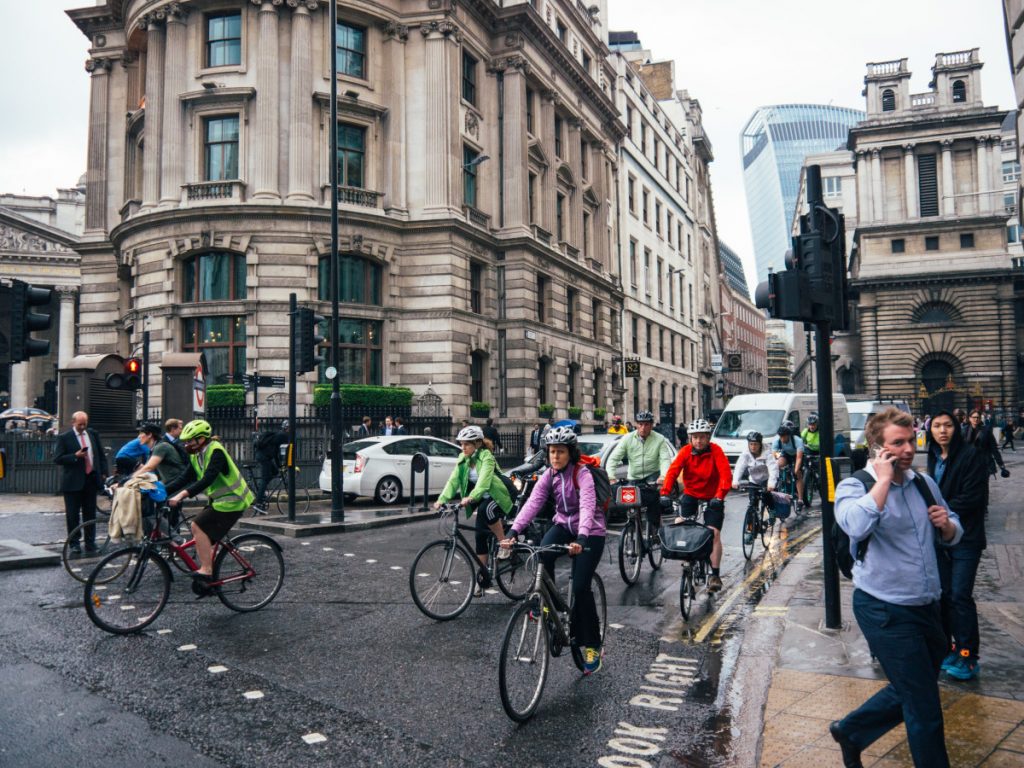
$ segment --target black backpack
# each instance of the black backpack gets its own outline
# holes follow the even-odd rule
[[[607,512],[612,496],[611,484],[607,472],[599,466],[588,464],[582,464],[590,471],[593,481],[596,499],[596,507],[598,511]],[[573,476],[573,482],[577,492],[579,489],[578,474],[581,464],[577,462]]]
[[[855,562],[864,560],[870,539],[870,535],[856,544],[856,554],[851,553],[851,540],[847,533],[839,526],[838,522],[833,522],[831,536],[831,542],[836,561],[840,572],[845,578],[852,579],[852,569]],[[933,506],[936,502],[926,481],[922,475],[915,473],[913,480],[915,486],[924,499],[928,507]],[[875,483],[875,478],[865,470],[858,470],[852,476],[863,484],[865,488],[865,494],[870,493]]]
[[[515,502],[519,494],[519,488],[518,490],[511,479],[500,470],[501,469],[495,468],[495,474],[503,483],[512,501]]]

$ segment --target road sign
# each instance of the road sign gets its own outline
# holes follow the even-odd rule
[[[198,416],[204,415],[205,411],[205,405],[206,383],[202,364],[195,367],[193,383],[193,412]]]
[[[721,373],[723,366],[723,357],[721,353],[712,353],[711,358],[711,368],[714,373]]]
[[[641,374],[640,360],[626,360],[624,363],[624,376],[628,378],[640,378]]]
[[[726,359],[726,367],[731,371],[737,371],[741,370],[743,366],[742,359],[742,354],[738,352],[732,352],[727,354]]]

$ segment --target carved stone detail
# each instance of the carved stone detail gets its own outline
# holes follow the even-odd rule
[[[22,231],[8,225],[0,224],[0,251],[30,252],[61,253],[74,253],[71,249],[59,243],[34,234]]]
[[[479,122],[475,114],[471,111],[467,109],[465,120],[465,132],[479,139]]]
[[[401,42],[407,42],[410,28],[406,25],[390,21],[383,25],[383,31],[386,37],[395,39]]]
[[[111,70],[114,59],[110,58],[91,58],[85,61],[85,70],[91,74],[102,74],[107,73]]]
[[[435,20],[423,23],[420,28],[420,32],[424,37],[428,37],[435,32],[447,38],[452,36],[457,41],[461,42],[462,36],[458,26],[447,18],[442,20]]]
[[[295,9],[301,6],[305,7],[308,11],[313,12],[317,10],[321,4],[321,0],[287,0],[287,4],[290,8]]]

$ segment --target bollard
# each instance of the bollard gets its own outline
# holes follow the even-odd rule
[[[426,509],[426,503],[429,486],[429,461],[426,455],[422,452],[418,452],[412,456],[411,465],[412,470],[411,474],[410,493],[409,512],[415,511],[416,497],[416,476],[419,472],[424,474],[424,509]]]

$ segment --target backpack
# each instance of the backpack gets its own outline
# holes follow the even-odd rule
[[[495,470],[495,474],[501,481],[504,485],[513,503],[515,502],[520,492],[511,479],[496,467]]]
[[[838,521],[832,524],[831,541],[835,557],[840,572],[846,579],[852,579],[852,570],[854,563],[864,559],[871,536],[870,535],[857,543],[855,554],[851,552],[851,540],[847,533],[839,526]],[[915,473],[913,483],[929,507],[935,505],[936,501],[925,479],[920,474]],[[857,470],[852,476],[863,484],[865,488],[865,493],[870,493],[875,483],[875,478],[864,470]]]
[[[602,513],[606,513],[612,497],[612,489],[608,474],[600,465],[600,459],[584,455],[576,465],[573,476],[574,489],[579,490],[578,474],[581,464],[586,466],[592,476],[596,499],[596,509]]]

